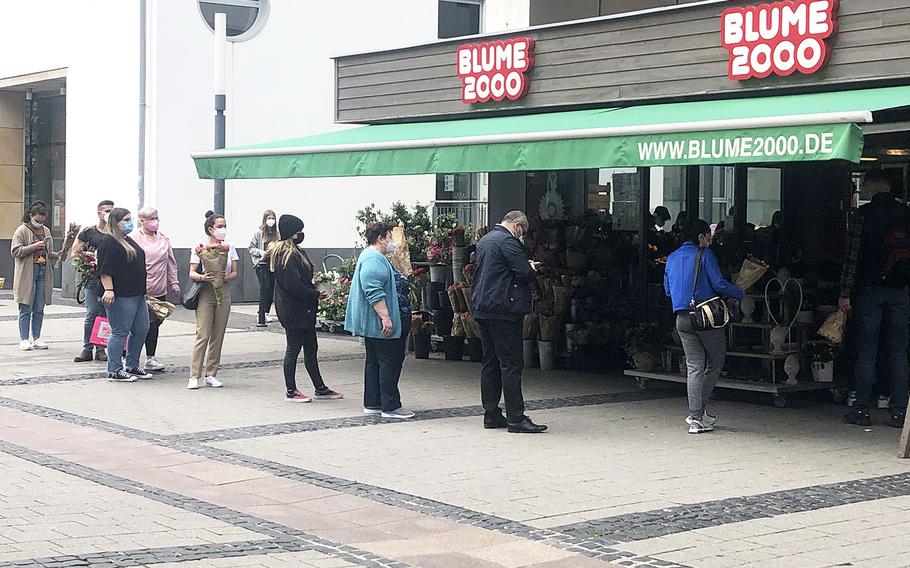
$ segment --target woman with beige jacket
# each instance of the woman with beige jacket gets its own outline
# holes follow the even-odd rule
[[[14,274],[14,300],[19,304],[19,315],[20,349],[24,351],[35,349],[48,349],[47,344],[40,338],[44,315],[44,306],[51,304],[53,288],[53,265],[62,255],[63,251],[53,251],[53,241],[50,229],[44,225],[47,215],[47,206],[39,200],[30,206],[23,217],[23,223],[14,233],[11,246],[11,253],[15,261]]]

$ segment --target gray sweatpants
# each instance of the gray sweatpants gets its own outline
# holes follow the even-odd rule
[[[725,363],[726,341],[724,330],[694,331],[687,314],[677,314],[676,325],[681,339],[687,366],[687,382],[689,414],[692,418],[701,420],[704,415],[705,408],[722,371]]]

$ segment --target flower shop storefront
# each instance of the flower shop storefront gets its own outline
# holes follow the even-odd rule
[[[490,222],[512,209],[526,209],[533,228],[525,244],[544,267],[535,287],[535,313],[524,322],[526,363],[547,368],[554,364],[594,370],[625,369],[644,386],[648,380],[680,380],[681,351],[672,333],[671,312],[662,289],[663,262],[680,243],[680,228],[687,218],[703,218],[715,227],[715,250],[728,277],[748,283],[749,295],[730,330],[727,387],[769,393],[782,406],[791,391],[831,389],[834,348],[815,333],[835,309],[848,210],[862,202],[861,181],[870,169],[883,170],[906,195],[910,121],[910,41],[892,3],[885,0],[844,0],[836,2],[802,0],[796,3],[712,2],[536,28],[523,32],[336,58],[336,119],[368,126],[303,138],[193,155],[200,177],[217,179],[470,173],[486,177]],[[464,337],[475,335],[470,309],[471,248],[455,227],[431,227],[451,236],[450,270],[431,266],[435,282],[419,282],[428,336],[435,330],[449,358],[463,358]],[[755,31],[749,8],[779,15],[786,3],[790,25]]]

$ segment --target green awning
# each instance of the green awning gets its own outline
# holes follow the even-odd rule
[[[884,88],[798,95],[664,104],[419,123],[371,125],[301,138],[194,154],[198,176],[209,179],[243,179],[358,176],[655,166],[727,164],[836,160],[859,161],[863,147],[862,131],[856,123],[871,122],[873,111],[910,105],[910,87]]]

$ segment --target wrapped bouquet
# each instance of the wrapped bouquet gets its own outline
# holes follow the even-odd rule
[[[214,278],[212,284],[215,292],[216,306],[221,307],[224,302],[223,290],[225,282],[225,272],[230,246],[224,243],[198,245],[194,252],[198,256],[206,274],[211,274]]]

